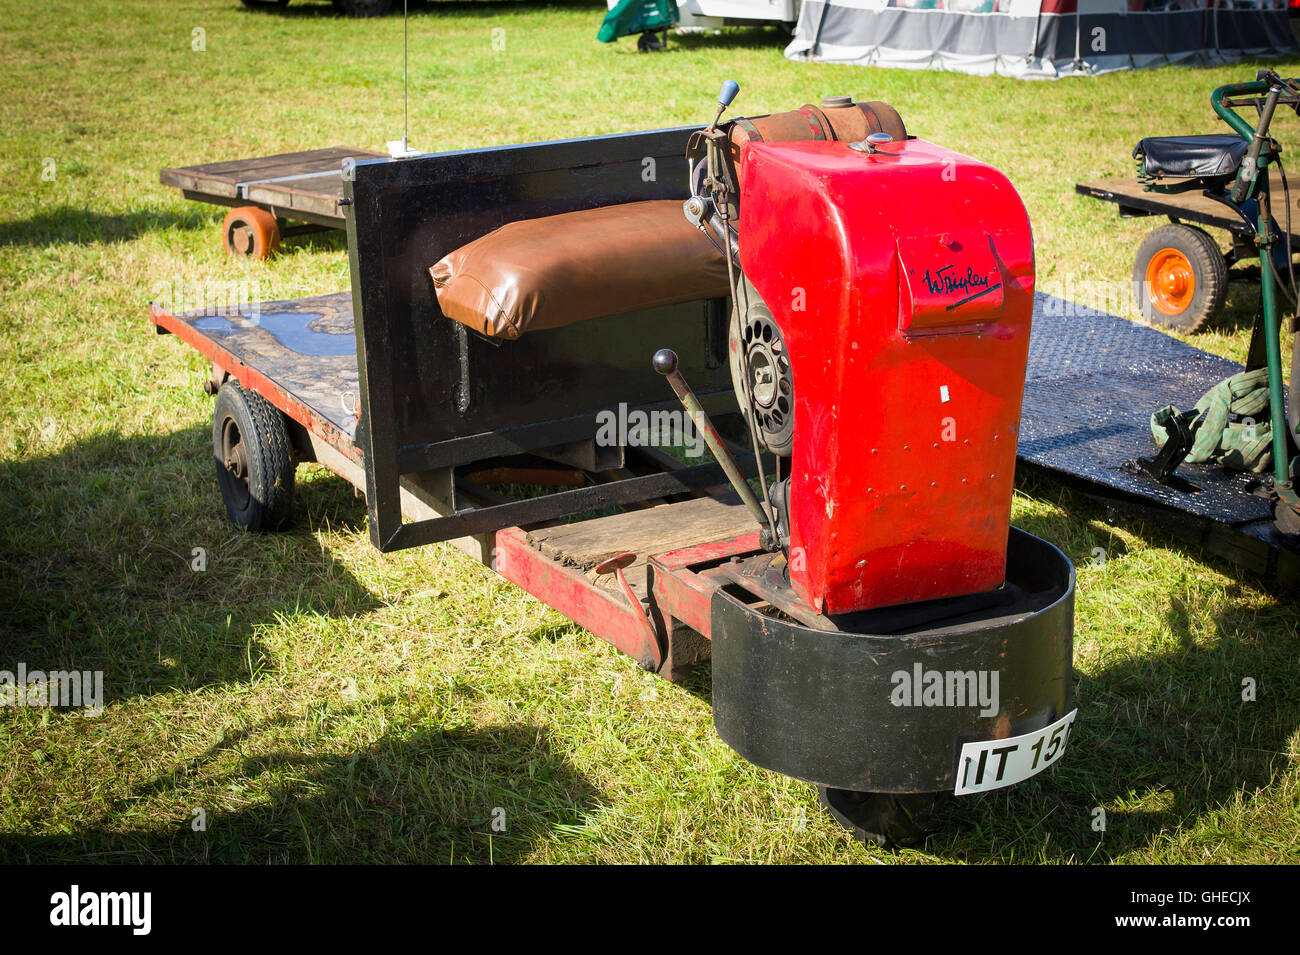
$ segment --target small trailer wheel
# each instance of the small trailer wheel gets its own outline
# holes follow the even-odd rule
[[[1280,499],[1274,502],[1274,524],[1278,532],[1288,537],[1295,537],[1300,536],[1300,515],[1285,501]]]
[[[1134,294],[1144,320],[1151,325],[1186,332],[1196,331],[1222,311],[1227,291],[1227,263],[1215,240],[1202,229],[1182,224],[1169,224],[1156,229],[1143,240],[1137,251],[1133,272]]]
[[[262,260],[276,253],[280,245],[280,229],[276,218],[268,211],[259,207],[249,206],[232,209],[226,216],[222,225],[223,245],[229,255]]]
[[[902,794],[860,792],[817,785],[820,803],[840,825],[852,832],[860,841],[874,843],[884,848],[892,848],[917,844],[941,828],[953,794],[949,792]]]
[[[282,413],[262,396],[245,390],[236,381],[230,380],[221,386],[215,402],[213,428],[214,457],[221,494],[231,520],[235,525],[254,532],[283,530],[291,523],[295,470],[290,437]]]

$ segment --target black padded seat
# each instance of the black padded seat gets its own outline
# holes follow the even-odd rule
[[[1133,158],[1143,158],[1143,173],[1154,178],[1213,178],[1235,175],[1250,143],[1239,136],[1228,134],[1143,138],[1134,149]]]

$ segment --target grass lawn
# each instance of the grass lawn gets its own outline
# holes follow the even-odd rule
[[[342,20],[327,4],[295,2],[284,11],[250,11],[234,0],[52,0],[6,6],[0,37],[0,482],[0,667],[103,669],[106,707],[100,718],[36,709],[0,710],[0,860],[229,861],[1300,862],[1300,700],[1296,603],[1204,555],[1136,525],[1111,525],[1102,511],[1048,483],[1020,482],[1015,522],[1061,547],[1078,565],[1076,689],[1080,715],[1066,759],[1015,789],[960,800],[947,829],[919,849],[895,853],[863,848],[819,811],[811,787],[751,766],[713,733],[707,666],[686,686],[669,685],[447,545],[382,556],[368,544],[364,508],[349,485],[320,468],[301,468],[295,530],[261,538],[234,533],[225,520],[209,455],[212,400],[202,393],[203,361],[173,338],[154,336],[144,306],[160,285],[246,282],[267,300],[347,288],[347,253],[339,237],[290,240],[279,259],[255,264],[227,262],[216,240],[221,210],[188,202],[158,184],[158,168],[341,143],[378,149],[401,134],[401,18]],[[674,39],[667,55],[636,56],[633,42],[596,43],[602,3],[526,4],[479,1],[422,5],[411,17],[411,142],[428,151],[678,125],[706,119],[721,79],[740,81],[739,114],[788,109],[830,93],[862,94],[897,105],[912,132],[1000,166],[1022,192],[1036,231],[1040,288],[1074,298],[1124,297],[1135,243],[1153,223],[1117,220],[1114,208],[1075,197],[1074,181],[1130,172],[1129,150],[1141,135],[1217,131],[1207,98],[1213,86],[1254,75],[1256,63],[1210,70],[1176,68],[1055,83],[790,63],[775,30],[745,29]],[[1226,316],[1194,344],[1242,360],[1255,294],[1236,286]],[[1289,113],[1274,124],[1283,143],[1299,143],[1300,122]],[[193,548],[206,548],[207,571],[190,570]],[[1242,678],[1256,680],[1257,701],[1241,701]],[[1095,806],[1106,811],[1105,833],[1093,830]]]

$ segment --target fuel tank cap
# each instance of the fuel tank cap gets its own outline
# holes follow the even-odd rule
[[[824,108],[845,107],[853,105],[853,97],[845,95],[835,95],[833,96],[824,96],[821,101],[821,106]]]
[[[872,132],[864,140],[847,144],[849,148],[869,154],[874,154],[881,147],[895,141],[889,133],[881,132]]]

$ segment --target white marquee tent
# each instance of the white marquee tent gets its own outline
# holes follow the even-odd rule
[[[793,40],[784,52],[792,59],[1041,78],[1093,74],[1168,64],[1209,65],[1240,58],[1281,55],[1298,51],[1287,20],[1285,0],[804,0]]]

